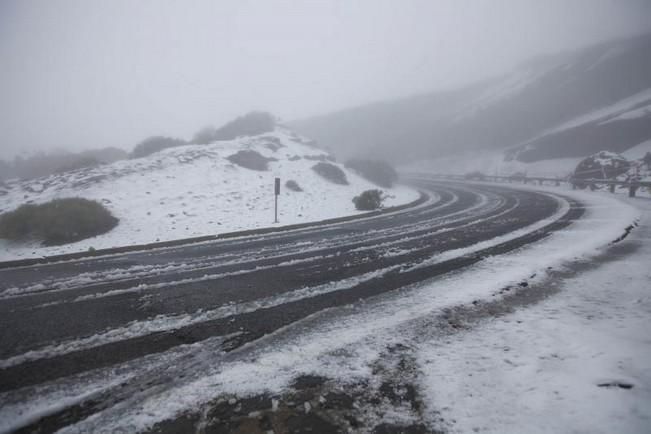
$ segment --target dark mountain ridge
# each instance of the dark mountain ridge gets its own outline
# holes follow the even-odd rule
[[[565,130],[551,131],[564,123],[645,91],[651,88],[651,33],[636,37],[608,42],[580,50],[535,58],[521,65],[508,75],[453,91],[429,93],[393,101],[375,103],[290,123],[297,130],[314,138],[344,157],[369,154],[397,162],[404,162],[481,149],[505,149],[511,157],[526,161],[586,155],[604,149],[620,152],[651,138],[651,114],[643,115],[636,118],[614,119],[605,124],[592,122]],[[637,101],[638,108],[651,104],[651,97]]]

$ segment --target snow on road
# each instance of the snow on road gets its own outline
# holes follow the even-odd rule
[[[76,430],[143,428],[192,408],[196,409],[219,394],[249,395],[264,392],[281,393],[296,376],[308,373],[335,378],[342,383],[374,379],[372,365],[392,343],[402,343],[414,351],[421,376],[418,386],[426,408],[424,417],[436,426],[454,431],[529,432],[537,430],[557,432],[593,431],[640,432],[648,425],[651,343],[644,333],[649,327],[651,308],[648,264],[651,253],[648,243],[651,206],[644,202],[624,203],[609,194],[564,191],[588,204],[585,218],[539,242],[510,253],[486,259],[467,270],[453,273],[354,306],[322,312],[264,338],[261,342],[209,367],[175,388],[142,399],[126,408],[107,410],[70,428]],[[431,328],[431,319],[455,306],[471,305],[478,300],[500,300],[502,288],[528,279],[532,291],[552,279],[548,266],[560,270],[577,261],[589,261],[602,255],[608,243],[620,236],[629,224],[642,216],[642,226],[622,243],[638,243],[642,247],[632,256],[616,260],[565,282],[560,293],[539,304],[499,318],[487,320],[478,328],[452,335]],[[412,420],[414,416],[395,409],[383,419]],[[599,388],[598,383],[633,383],[633,389]]]

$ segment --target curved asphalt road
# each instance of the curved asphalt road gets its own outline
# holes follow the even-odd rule
[[[0,404],[31,402],[47,384],[68,384],[109,366],[117,372],[186,348],[199,348],[210,343],[227,352],[324,309],[345,305],[473,264],[488,255],[499,254],[540,239],[580,218],[584,208],[570,199],[553,195],[512,189],[503,186],[437,182],[421,179],[410,182],[431,197],[417,207],[370,218],[285,232],[52,264],[0,270]],[[90,401],[73,404],[29,420],[26,430],[52,431],[120,402],[135,393],[165,387],[165,375],[153,368],[136,372],[131,380]],[[555,219],[536,229],[477,251],[436,259],[440,253],[465,248],[485,240],[507,235],[555,215]],[[180,346],[199,342],[195,347]]]

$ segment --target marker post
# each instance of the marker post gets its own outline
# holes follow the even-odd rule
[[[276,177],[275,180],[275,216],[274,223],[278,223],[278,197],[280,193],[280,178]]]

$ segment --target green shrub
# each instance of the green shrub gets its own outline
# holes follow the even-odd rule
[[[113,229],[120,221],[98,202],[79,198],[67,198],[65,199],[58,199],[39,205],[29,204],[21,206],[15,210],[0,215],[0,238],[16,241],[39,240],[46,246],[66,244],[105,233]]]
[[[336,184],[344,185],[348,185],[348,181],[346,175],[344,171],[338,167],[332,164],[323,162],[320,162],[315,165],[311,169],[324,178]]]
[[[288,180],[285,184],[286,188],[289,190],[296,192],[302,192],[303,190],[296,181],[292,180]]]
[[[398,175],[394,168],[386,162],[378,160],[352,159],[345,162],[345,167],[350,168],[366,179],[381,187],[390,188],[398,180]]]
[[[358,196],[354,197],[352,200],[357,210],[369,211],[378,209],[382,207],[382,203],[384,199],[383,194],[381,190],[374,189],[372,190],[367,190],[362,193]]]
[[[255,151],[249,150],[242,150],[226,158],[232,163],[248,169],[260,171],[264,171],[268,170],[268,161],[278,161],[274,158],[268,158]]]

